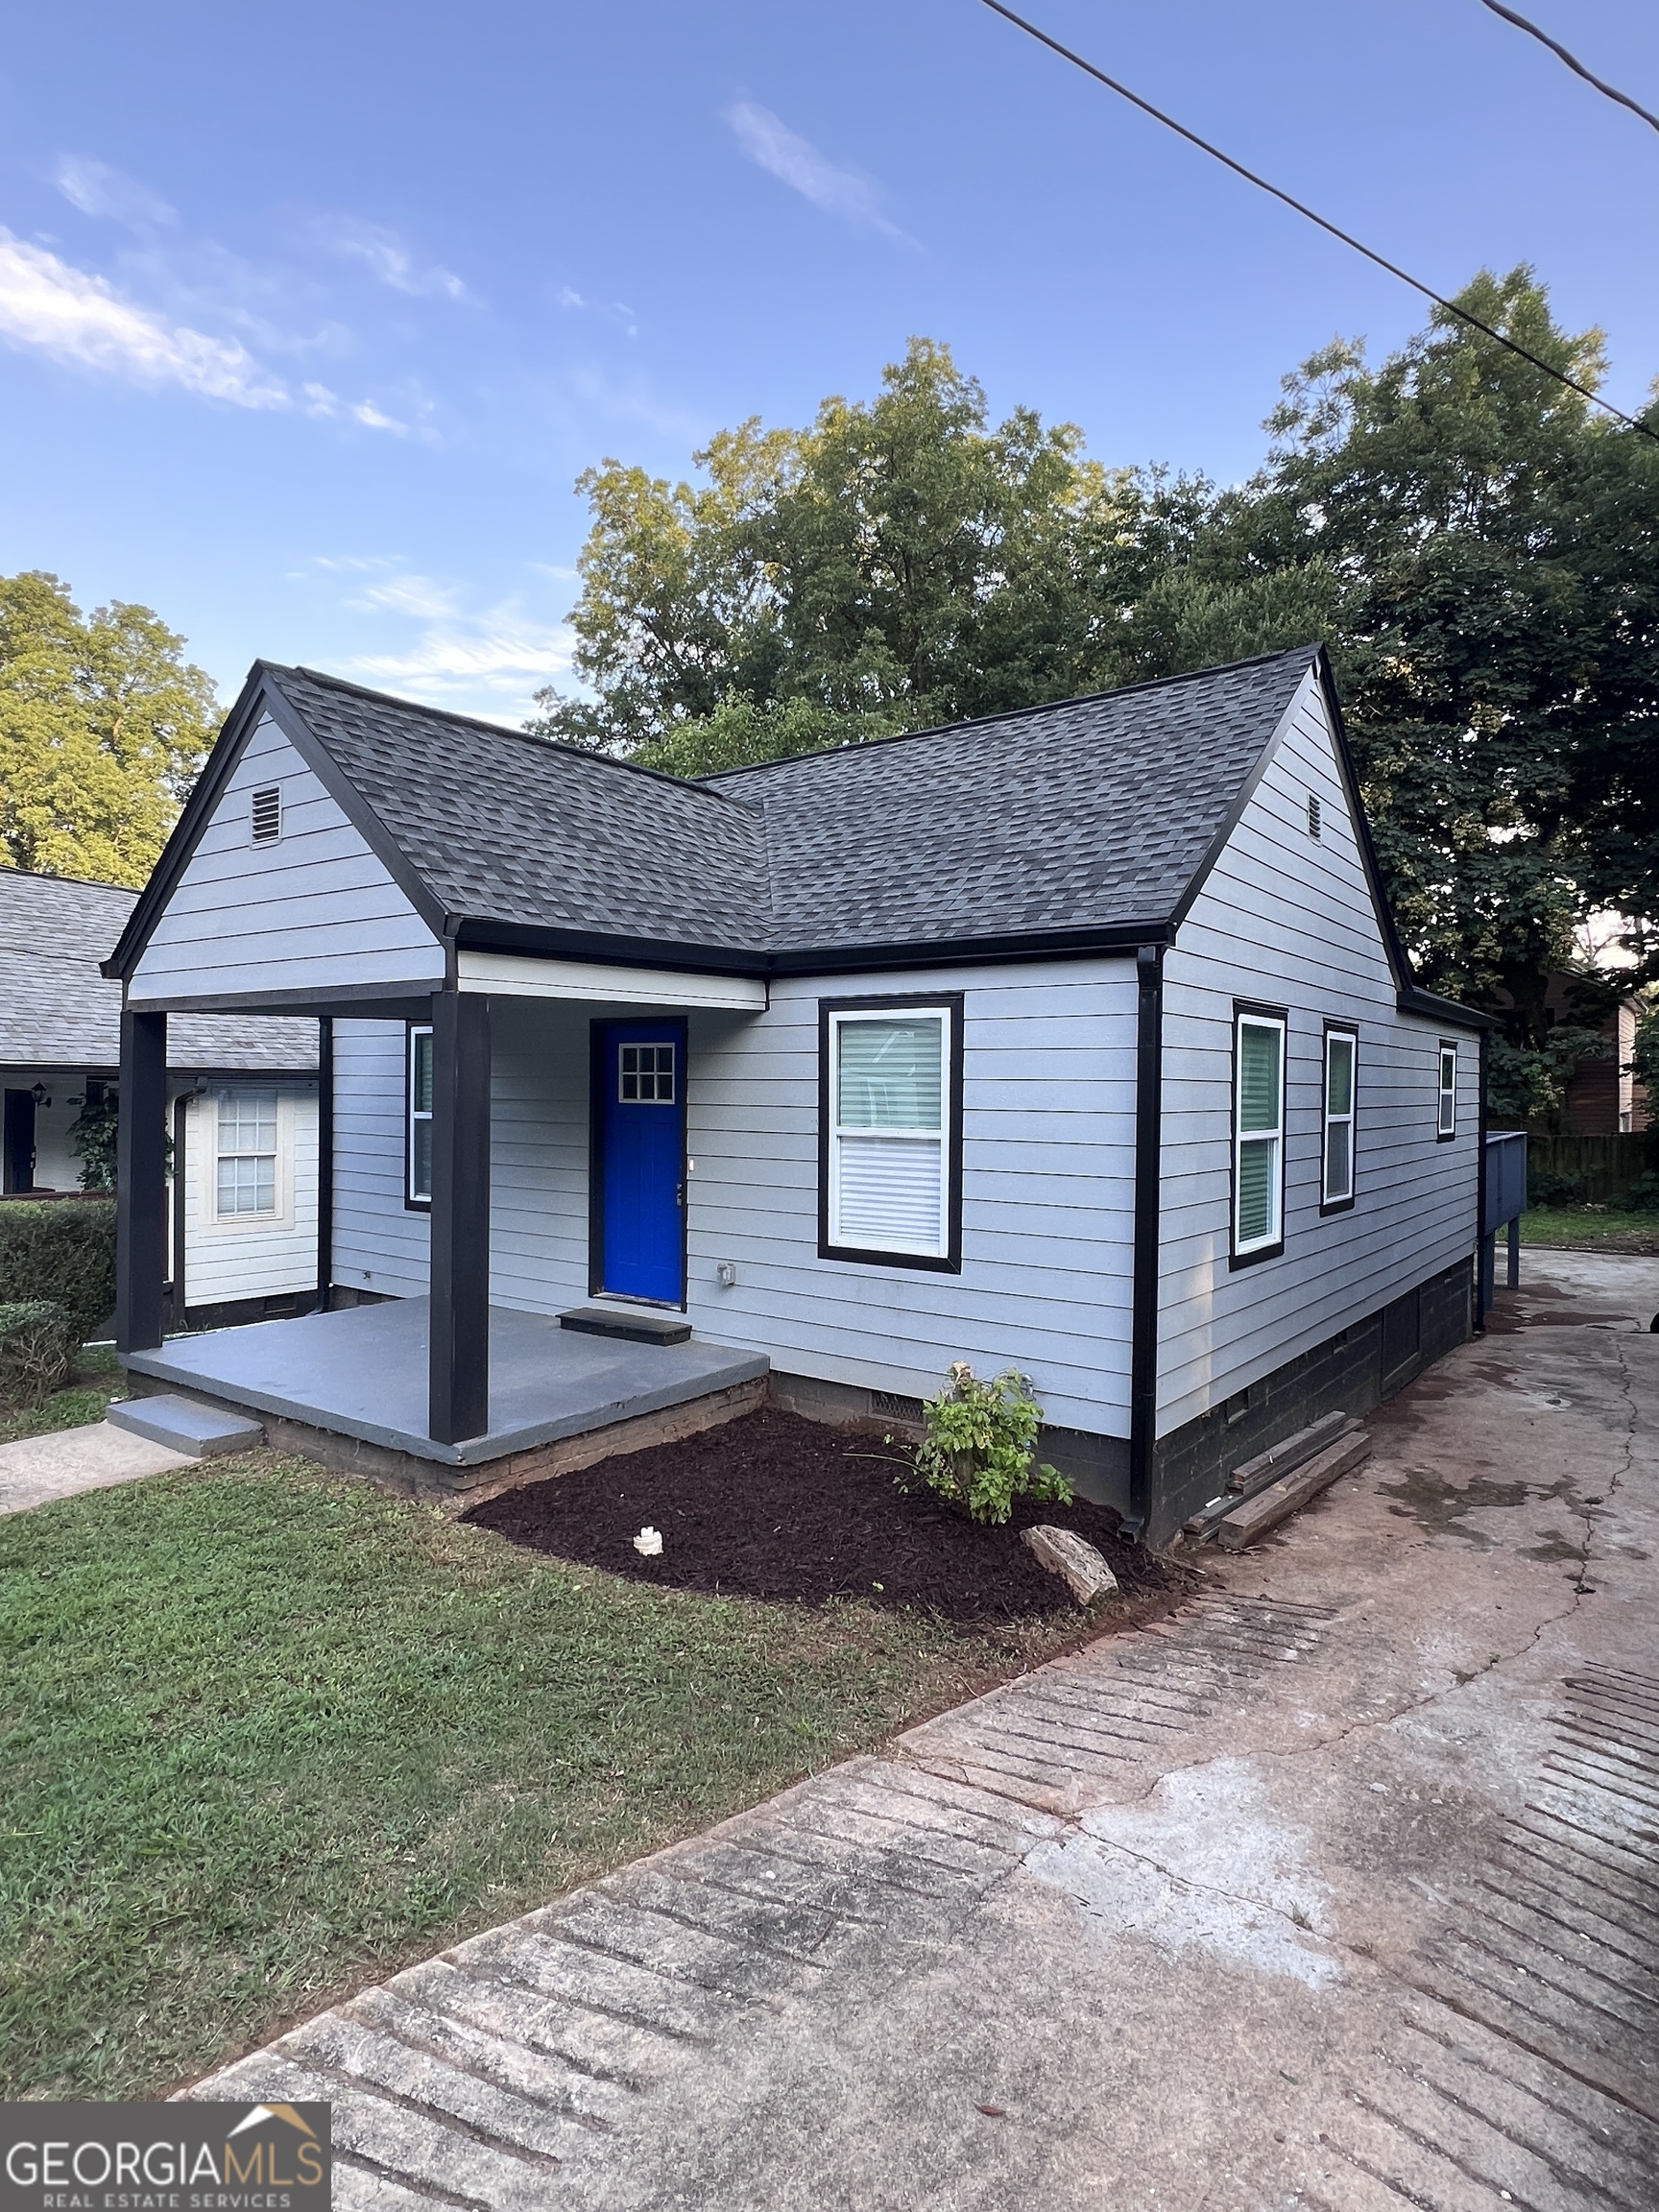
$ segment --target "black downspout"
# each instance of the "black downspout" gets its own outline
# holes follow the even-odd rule
[[[334,1041],[333,1017],[322,1016],[319,1022],[318,1146],[317,1280],[316,1310],[328,1311],[332,1284],[333,1206],[334,1194]]]
[[[1479,1049],[1479,1085],[1477,1210],[1477,1239],[1475,1259],[1475,1333],[1483,1333],[1492,1296],[1489,1268],[1486,1218],[1487,1211],[1490,1030],[1481,1029]]]
[[[1135,1191],[1130,1396],[1130,1511],[1126,1532],[1144,1539],[1151,1520],[1153,1504],[1160,1280],[1163,945],[1142,945],[1138,951]]]

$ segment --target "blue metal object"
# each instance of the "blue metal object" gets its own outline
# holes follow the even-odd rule
[[[602,1212],[601,1290],[678,1307],[684,1296],[685,1026],[683,1022],[659,1020],[604,1024],[596,1072],[600,1097]]]
[[[1485,1139],[1484,1209],[1480,1243],[1479,1316],[1490,1310],[1495,1292],[1496,1235],[1501,1228],[1506,1228],[1506,1287],[1517,1288],[1520,1277],[1519,1217],[1527,1206],[1527,1133],[1523,1131],[1489,1131]]]

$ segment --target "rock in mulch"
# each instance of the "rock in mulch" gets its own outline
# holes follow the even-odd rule
[[[614,1458],[483,1502],[465,1517],[526,1547],[647,1583],[733,1597],[811,1603],[856,1598],[878,1607],[930,1611],[962,1624],[1051,1615],[1070,1601],[1020,1538],[1025,1528],[1041,1524],[1075,1534],[1096,1550],[1129,1596],[1186,1589],[1191,1576],[1119,1535],[1118,1514],[1089,1503],[1024,1502],[1004,1527],[977,1527],[920,1485],[906,1448],[768,1407],[682,1440]],[[661,1533],[661,1552],[642,1556],[634,1542],[643,1524]]]
[[[1077,1604],[1086,1607],[1118,1590],[1117,1576],[1096,1548],[1071,1530],[1045,1524],[1023,1528],[1021,1539],[1046,1571],[1064,1579]]]

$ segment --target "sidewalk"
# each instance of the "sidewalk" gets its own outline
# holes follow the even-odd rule
[[[102,1421],[70,1430],[59,1431],[0,1445],[0,1515],[25,1510],[89,1490],[108,1487],[196,1463],[189,1457]]]
[[[1217,1566],[1213,1590],[1162,1628],[1109,1638],[673,1850],[394,1979],[200,2085],[197,2095],[331,2100],[339,2206],[689,2207],[752,2212],[1325,2208],[1327,2212],[1647,2206],[1659,2191],[1659,1450],[1658,1263],[1527,1253],[1526,1287],[1477,1340],[1373,1417],[1377,1457],[1262,1550]]]

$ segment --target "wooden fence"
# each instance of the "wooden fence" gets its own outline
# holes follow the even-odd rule
[[[1530,1136],[1527,1150],[1528,1185],[1535,1190],[1550,1190],[1552,1185],[1574,1187],[1557,1192],[1564,1199],[1604,1204],[1622,1194],[1650,1170],[1659,1171],[1659,1130],[1641,1134]]]

